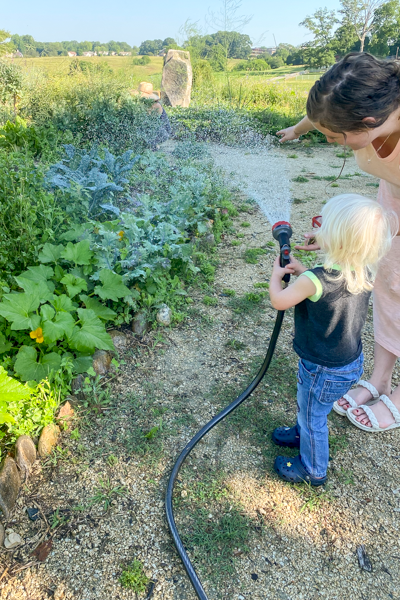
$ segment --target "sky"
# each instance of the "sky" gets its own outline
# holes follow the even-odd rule
[[[6,0],[0,0],[0,28],[22,35],[30,34],[38,41],[62,41],[67,40],[107,42],[111,40],[122,41],[138,46],[144,40],[171,37],[176,37],[180,27],[188,18],[197,22],[204,33],[213,33],[212,29],[204,24],[204,18],[210,6],[217,11],[220,0],[205,0],[201,2],[190,0],[113,0],[67,0],[56,2],[52,0],[18,0],[17,7]],[[339,0],[243,0],[238,15],[253,15],[252,21],[241,31],[250,35],[254,44],[269,46],[274,46],[274,35],[278,44],[284,42],[297,45],[310,39],[306,29],[298,26],[306,15],[312,14],[318,8],[326,6],[330,9],[339,9]]]

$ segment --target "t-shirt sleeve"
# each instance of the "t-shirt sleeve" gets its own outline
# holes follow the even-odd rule
[[[309,278],[314,284],[316,288],[316,292],[312,296],[308,297],[309,300],[313,302],[317,302],[321,297],[323,293],[323,288],[321,283],[317,276],[311,271],[306,271],[300,276],[305,276]]]

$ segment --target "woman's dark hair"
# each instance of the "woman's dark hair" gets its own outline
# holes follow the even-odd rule
[[[307,115],[312,122],[320,124],[331,131],[338,133],[362,131],[368,128],[376,128],[383,124],[387,119],[400,105],[400,66],[397,62],[381,60],[367,53],[350,53],[330,68],[313,86],[310,91],[307,102]],[[376,123],[366,123],[362,121],[365,117],[375,117]]]

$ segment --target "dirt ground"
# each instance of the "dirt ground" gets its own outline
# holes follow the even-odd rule
[[[25,545],[11,552],[0,551],[0,598],[6,600],[95,600],[121,600],[147,597],[122,587],[119,580],[123,568],[137,558],[154,584],[147,588],[153,600],[194,600],[195,596],[171,542],[164,514],[164,491],[174,459],[196,431],[244,388],[263,359],[276,316],[262,287],[254,285],[268,281],[275,253],[270,224],[255,203],[246,203],[245,189],[237,202],[241,211],[219,246],[215,282],[195,292],[187,319],[180,326],[151,333],[139,341],[127,330],[128,348],[120,357],[121,367],[97,415],[82,409],[73,435],[65,433],[55,456],[38,466],[23,490],[13,519],[5,525],[21,535]],[[294,314],[287,312],[271,370],[254,395],[233,415],[201,442],[182,470],[176,487],[175,510],[179,529],[211,600],[383,600],[400,598],[400,430],[373,436],[354,428],[347,419],[332,413],[329,420],[331,452],[328,484],[317,490],[283,483],[273,474],[273,457],[282,452],[271,443],[270,434],[276,426],[295,422],[296,357],[291,347]],[[348,159],[345,172],[332,189],[322,177],[337,176],[343,161],[336,147],[311,147],[295,144],[256,151],[246,159],[267,165],[267,152],[283,158],[294,201],[292,208],[293,241],[299,241],[310,228],[311,217],[320,213],[322,203],[333,195],[350,191],[376,196],[376,180],[360,172],[353,158]],[[371,371],[373,356],[372,314],[363,333],[367,375]],[[45,563],[36,561],[30,552],[40,540],[53,538],[52,549]],[[229,149],[213,149],[214,156],[229,174]],[[363,544],[373,570],[360,569],[356,550]],[[30,522],[24,508],[40,506],[41,519]],[[257,248],[265,250],[252,263],[246,262],[246,251]],[[396,367],[393,385],[399,382],[399,371]]]

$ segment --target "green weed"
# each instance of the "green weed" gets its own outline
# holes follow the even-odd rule
[[[238,246],[242,245],[241,244],[241,242],[235,240],[231,242],[231,245],[235,247]]]
[[[225,346],[229,348],[233,349],[237,351],[243,350],[247,347],[246,344],[235,339],[232,339],[227,341],[225,345]]]
[[[300,175],[295,178],[292,179],[293,182],[304,183],[309,182],[309,179],[303,176]]]
[[[251,226],[251,224],[250,223],[245,221],[246,222],[243,222],[239,225],[242,227],[247,228]]]
[[[214,306],[218,305],[218,298],[208,296],[204,296],[203,300],[203,304],[204,304],[207,306]]]
[[[253,287],[263,289],[269,289],[269,283],[267,282],[258,282],[253,284]]]
[[[103,504],[103,509],[106,513],[110,507],[113,500],[119,497],[123,497],[127,496],[127,490],[125,486],[114,486],[111,482],[109,478],[100,478],[99,482],[99,486],[95,489],[95,493],[93,497],[89,501],[90,506],[97,504]]]
[[[333,457],[339,452],[346,450],[349,444],[348,436],[345,434],[340,434],[336,435],[329,435],[329,448],[330,452]]]
[[[261,248],[249,248],[245,251],[244,255],[244,259],[246,263],[251,264],[257,264],[258,262],[258,257],[266,254],[266,250]]]
[[[354,480],[354,474],[352,470],[347,470],[342,467],[340,467],[340,471],[336,473],[339,482],[345,485],[354,485],[355,481]]]
[[[245,234],[241,233],[238,233],[236,236],[237,238],[242,239],[245,237]]]
[[[236,294],[235,290],[227,288],[224,288],[222,292],[223,292],[224,295],[230,297],[234,297]]]
[[[120,582],[123,587],[132,590],[136,594],[143,594],[145,593],[150,582],[150,579],[146,575],[142,564],[139,560],[135,560],[128,566],[122,569],[122,573],[119,579]]]
[[[298,157],[299,156],[295,154],[292,154],[288,155],[288,158],[293,159],[297,159]]]

